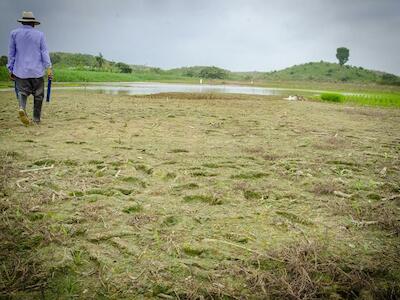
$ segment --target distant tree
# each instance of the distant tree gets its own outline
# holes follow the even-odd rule
[[[98,53],[100,54],[94,58],[96,58],[97,66],[100,68],[102,68],[104,63],[104,59],[102,53]]]
[[[205,67],[200,71],[199,75],[201,78],[218,79],[226,79],[228,76],[228,74],[226,70],[213,66],[211,67]]]
[[[345,64],[349,59],[350,50],[348,48],[344,47],[339,47],[341,48],[337,48],[337,51],[336,56],[339,61],[339,63],[341,66]]]
[[[392,85],[396,85],[400,86],[400,77],[397,76],[393,74],[385,73],[381,76],[380,84]]]
[[[130,73],[132,72],[132,68],[128,65],[124,63],[120,62],[114,65],[121,71],[119,72],[126,73]]]
[[[188,69],[184,72],[184,76],[193,77],[195,77],[195,74],[193,70],[192,69]]]
[[[57,64],[61,62],[62,60],[61,55],[58,53],[50,53],[50,57],[52,64]]]
[[[151,70],[158,74],[162,73],[162,69],[160,68],[151,68]]]
[[[1,56],[0,59],[0,66],[6,66],[8,61],[7,56]]]

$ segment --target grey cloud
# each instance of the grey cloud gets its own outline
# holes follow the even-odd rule
[[[205,0],[201,1],[179,0],[120,0],[116,1],[96,0],[44,0],[40,1],[24,0],[0,1],[0,53],[7,53],[8,34],[11,29],[17,26],[16,21],[22,10],[32,10],[42,22],[40,29],[46,33],[49,46],[52,51],[64,51],[96,54],[101,51],[107,58],[130,63],[151,65],[167,68],[189,65],[215,65],[234,70],[273,70],[304,62],[324,60],[335,61],[335,49],[339,46],[348,46],[351,51],[351,64],[400,74],[400,40],[397,35],[400,24],[400,0],[336,0],[282,0],[278,1],[258,0]]]

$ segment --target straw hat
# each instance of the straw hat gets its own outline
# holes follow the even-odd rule
[[[19,22],[32,22],[38,25],[39,24],[41,23],[37,20],[35,18],[32,12],[25,12],[25,10],[22,14],[22,18],[17,20]]]

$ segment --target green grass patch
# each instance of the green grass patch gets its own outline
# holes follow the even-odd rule
[[[168,216],[163,220],[162,224],[168,226],[172,226],[178,224],[179,220],[179,218],[175,216],[171,215],[173,216]]]
[[[291,221],[292,222],[304,225],[313,225],[313,222],[310,221],[304,218],[292,213],[284,211],[278,211],[275,213]]]
[[[153,169],[145,165],[141,164],[137,165],[135,165],[135,169],[138,171],[139,171],[148,175],[151,175],[153,173]]]
[[[193,172],[191,175],[195,177],[213,177],[218,176],[218,174],[205,172],[201,171],[197,171],[199,172]]]
[[[74,197],[79,197],[77,198],[82,197],[86,194],[84,192],[80,191],[72,191],[68,193],[68,195]]]
[[[43,159],[41,160],[35,161],[33,164],[33,165],[38,166],[49,166],[54,164],[57,162],[53,159]]]
[[[101,195],[109,197],[115,195],[115,191],[112,189],[92,189],[85,192],[86,195]]]
[[[87,163],[93,165],[103,165],[104,163],[104,161],[98,160],[91,160]]]
[[[247,172],[249,173],[244,173],[236,174],[231,176],[232,179],[258,179],[269,176],[269,174],[262,172]]]
[[[64,165],[69,166],[78,166],[79,164],[78,162],[73,160],[67,159],[62,161]]]
[[[201,165],[204,167],[209,168],[217,168],[224,167],[215,163],[205,163]]]
[[[122,211],[125,213],[129,214],[139,212],[143,210],[143,208],[141,204],[134,204],[136,205],[132,205],[123,209]]]
[[[190,256],[199,256],[205,253],[206,251],[206,250],[201,248],[192,246],[193,245],[186,244],[182,247],[182,251],[186,254]]]
[[[185,149],[173,149],[169,152],[174,153],[188,153],[189,151]]]
[[[181,185],[177,186],[174,186],[173,189],[177,191],[188,190],[198,189],[199,187],[200,186],[196,183],[188,183],[186,184]]]
[[[253,200],[260,199],[264,196],[260,193],[255,191],[250,190],[247,190],[243,191],[243,193],[244,197],[248,200]]]
[[[116,190],[123,194],[124,195],[132,195],[130,194],[135,193],[135,190],[129,189],[119,188],[115,188],[115,190]]]
[[[121,177],[121,181],[140,186],[144,188],[147,186],[146,182],[145,182],[139,178],[130,176],[126,177]]]
[[[186,202],[201,202],[206,203],[212,205],[218,205],[222,204],[222,200],[211,196],[205,195],[186,195],[188,196],[184,196],[183,199]]]
[[[176,174],[172,172],[167,172],[169,173],[165,174],[163,178],[166,180],[171,180],[177,177],[177,176]]]

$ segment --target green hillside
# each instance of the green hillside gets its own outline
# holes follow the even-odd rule
[[[51,57],[56,73],[56,81],[131,81],[144,80],[148,81],[155,80],[184,81],[198,81],[199,78],[214,80],[243,81],[247,82],[252,81],[256,81],[262,83],[273,81],[292,82],[318,82],[335,83],[376,84],[395,85],[400,86],[400,77],[395,75],[383,72],[368,70],[361,67],[351,66],[340,66],[339,64],[326,62],[312,62],[293,66],[279,71],[265,72],[234,72],[213,66],[196,66],[176,68],[168,70],[141,65],[129,65],[125,63],[112,61],[102,58],[100,63],[98,57],[88,54],[78,54],[59,52],[52,52]],[[8,81],[8,76],[5,67],[0,67],[0,81]]]
[[[83,69],[89,70],[102,71],[112,71],[119,72],[118,62],[111,61],[103,58],[103,62],[100,68],[99,63],[95,55],[77,53],[55,52],[50,53],[51,60],[55,68]],[[154,68],[142,65],[129,65],[133,71],[155,70],[159,70],[159,68]],[[119,62],[121,64],[125,63]]]
[[[292,81],[310,81],[333,82],[369,83],[392,84],[400,85],[400,78],[392,74],[376,71],[368,70],[361,67],[351,66],[347,65],[341,66],[338,64],[320,61],[322,62],[312,62],[293,66],[279,71],[275,71],[258,75],[259,79]]]

